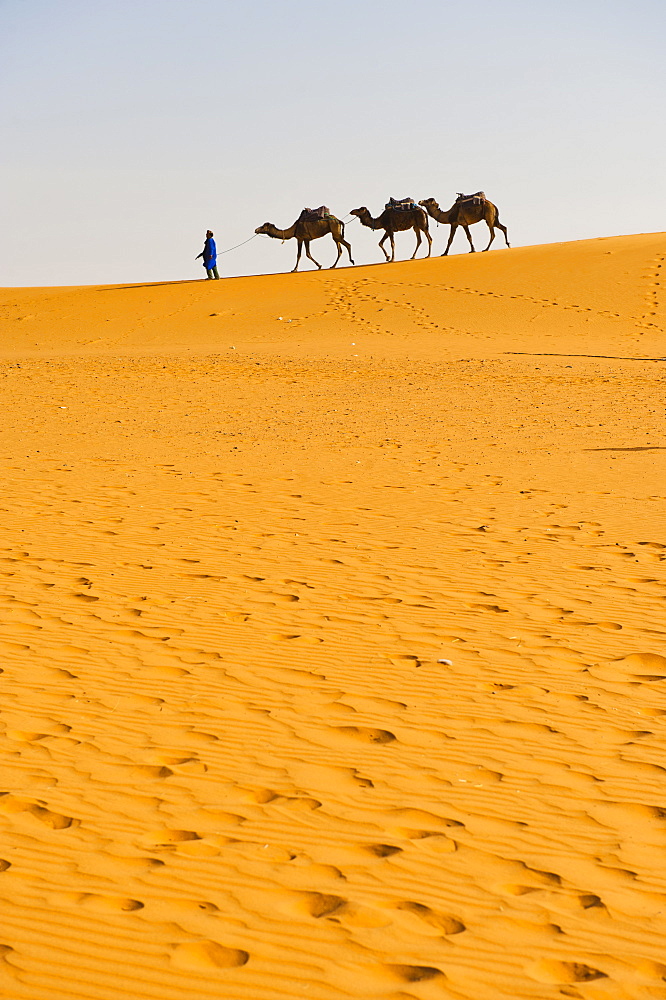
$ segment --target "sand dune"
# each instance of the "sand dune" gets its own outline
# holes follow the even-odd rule
[[[4,400],[0,558],[1,775],[0,780],[0,996],[18,1000],[177,1000],[383,1000],[597,998],[608,1000],[666,999],[666,801],[666,589],[663,233],[317,273],[154,285],[3,290],[0,311]]]

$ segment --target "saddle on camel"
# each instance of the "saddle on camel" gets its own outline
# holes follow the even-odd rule
[[[303,208],[298,221],[321,219],[331,216],[330,210],[327,206],[323,205],[315,209],[309,208]]]
[[[395,199],[390,197],[384,208],[387,209],[392,209],[400,211],[409,211],[418,207],[413,198]]]
[[[461,193],[457,193],[456,203],[458,204],[466,202],[470,202],[475,205],[481,205],[486,201],[486,197],[484,191],[479,191],[473,194],[467,195]]]

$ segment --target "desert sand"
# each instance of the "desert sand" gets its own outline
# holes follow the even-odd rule
[[[439,1000],[666,999],[666,505],[664,233],[318,272],[149,285],[4,289],[0,294],[3,419],[0,429],[1,493],[0,996],[18,1000]]]

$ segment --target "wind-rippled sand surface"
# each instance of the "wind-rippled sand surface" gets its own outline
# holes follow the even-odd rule
[[[663,233],[328,272],[145,286],[5,290],[1,297],[3,417],[0,433],[1,772],[0,777],[0,996],[18,1000],[295,1000],[486,1000],[666,998],[666,504]]]

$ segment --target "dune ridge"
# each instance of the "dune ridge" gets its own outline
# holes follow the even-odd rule
[[[4,483],[0,503],[1,861],[0,996],[34,1000],[110,1000],[114,997],[348,1000],[666,998],[665,920],[666,592],[663,233],[325,272],[155,285],[3,290],[0,296],[5,417],[0,433]]]

